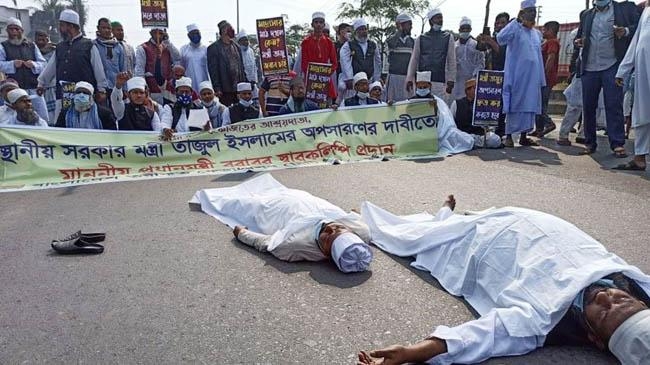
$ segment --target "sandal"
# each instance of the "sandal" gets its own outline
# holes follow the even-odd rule
[[[590,155],[596,152],[596,150],[588,147],[578,153],[578,155]]]
[[[526,139],[521,139],[519,140],[519,144],[522,146],[540,146],[540,144],[528,138],[524,138]]]
[[[503,143],[504,147],[511,148],[515,147],[514,146],[514,142],[510,139],[505,139]]]
[[[621,164],[617,166],[612,168],[614,170],[635,171],[644,171],[646,170],[646,166],[639,166],[634,160],[630,160],[629,162],[625,164]]]
[[[618,158],[625,158],[628,156],[626,152],[624,147],[615,147],[613,151],[615,157]]]
[[[566,139],[559,139],[555,142],[559,145],[562,146],[571,146],[572,144],[570,140]]]

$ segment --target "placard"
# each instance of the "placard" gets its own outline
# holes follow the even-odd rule
[[[142,23],[143,27],[159,27],[168,28],[168,17],[167,0],[140,0],[141,8],[141,15]]]
[[[500,117],[502,110],[502,99],[504,72],[500,71],[483,70],[478,73],[473,115],[473,125],[481,127],[498,126]]]
[[[282,16],[277,18],[260,19],[256,20],[258,41],[261,59],[261,64],[264,76],[283,74],[289,73],[289,67],[286,46],[284,23]]]
[[[306,97],[318,104],[320,109],[327,108],[327,99],[328,99],[331,76],[333,71],[331,64],[315,63],[309,63],[307,70]]]

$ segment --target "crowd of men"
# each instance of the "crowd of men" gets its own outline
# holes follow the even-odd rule
[[[215,128],[249,119],[314,110],[319,106],[306,99],[305,84],[308,65],[313,62],[332,64],[332,71],[328,91],[328,107],[379,104],[426,97],[443,101],[452,108],[458,128],[470,134],[484,135],[486,130],[472,126],[475,80],[480,69],[504,71],[501,118],[494,132],[501,139],[490,146],[515,147],[514,135],[519,135],[518,144],[524,146],[539,145],[528,136],[542,138],[557,127],[547,114],[551,91],[557,83],[560,48],[558,22],[550,21],[537,29],[537,0],[524,0],[516,18],[504,12],[496,16],[493,34],[472,35],[472,21],[463,16],[456,32],[443,30],[444,16],[440,8],[427,12],[429,30],[415,38],[411,36],[412,18],[408,13],[399,14],[395,19],[396,33],[386,40],[387,74],[383,74],[381,46],[368,37],[369,24],[362,18],[335,26],[335,40],[330,37],[330,28],[322,12],[313,12],[310,32],[303,40],[288,74],[263,77],[259,57],[250,46],[248,35],[242,30],[238,34],[228,20],[218,22],[219,38],[208,46],[203,44],[200,30],[194,23],[187,26],[188,43],[178,48],[172,44],[164,28],[151,28],[149,40],[135,47],[125,41],[123,26],[104,17],[98,21],[95,40],[84,38],[77,12],[64,9],[59,18],[59,32],[63,40],[56,45],[50,43],[47,33],[36,30],[34,43],[25,37],[20,19],[10,18],[7,23],[8,40],[0,44],[0,69],[7,77],[0,87],[3,105],[0,111],[0,125],[20,124],[64,127],[159,131],[169,137],[175,132]],[[638,24],[647,3],[637,5],[629,1],[593,0],[593,7],[580,13],[580,27],[571,36],[575,45],[571,69],[571,89],[582,94],[568,105],[557,144],[570,145],[568,134],[581,117],[583,121],[577,141],[585,144],[584,155],[597,151],[597,128],[606,128],[610,146],[616,157],[626,157],[625,140],[631,125],[635,130],[635,158],[618,168],[643,171],[650,144],[649,117],[646,106],[636,102],[648,91],[646,29]],[[188,125],[190,110],[208,108],[209,119],[202,128]]]

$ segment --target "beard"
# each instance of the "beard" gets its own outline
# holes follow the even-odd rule
[[[294,102],[299,103],[299,104],[304,102],[305,98],[304,96],[300,97],[293,97]]]
[[[10,44],[15,45],[17,46],[22,44],[24,40],[24,38],[22,35],[16,38],[12,38],[8,40]]]
[[[17,120],[25,124],[31,125],[35,125],[39,120],[39,117],[35,110],[31,108],[27,108],[16,112],[18,113],[17,114]]]

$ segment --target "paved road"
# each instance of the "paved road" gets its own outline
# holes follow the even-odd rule
[[[352,364],[357,350],[418,341],[440,324],[457,325],[473,317],[463,302],[443,291],[434,279],[409,267],[409,260],[389,256],[377,250],[371,272],[346,276],[327,263],[285,263],[235,243],[228,228],[203,213],[189,211],[187,201],[197,189],[233,185],[254,175],[250,173],[205,177],[171,179],[88,186],[0,195],[0,275],[3,284],[0,299],[0,364],[47,363],[152,363],[289,364],[293,363]],[[286,186],[307,190],[344,208],[353,208],[366,199],[400,214],[436,210],[447,193],[455,193],[459,210],[515,205],[547,211],[573,222],[643,271],[650,272],[648,209],[650,205],[650,174],[612,172],[606,168],[620,162],[603,151],[593,157],[576,156],[577,148],[558,148],[548,139],[546,147],[474,152],[441,160],[396,161],[352,164],[274,171],[273,175]],[[615,359],[586,348],[545,348],[523,357],[490,360],[487,364],[616,364]],[[104,255],[61,257],[50,251],[49,241],[77,230],[109,232]]]

